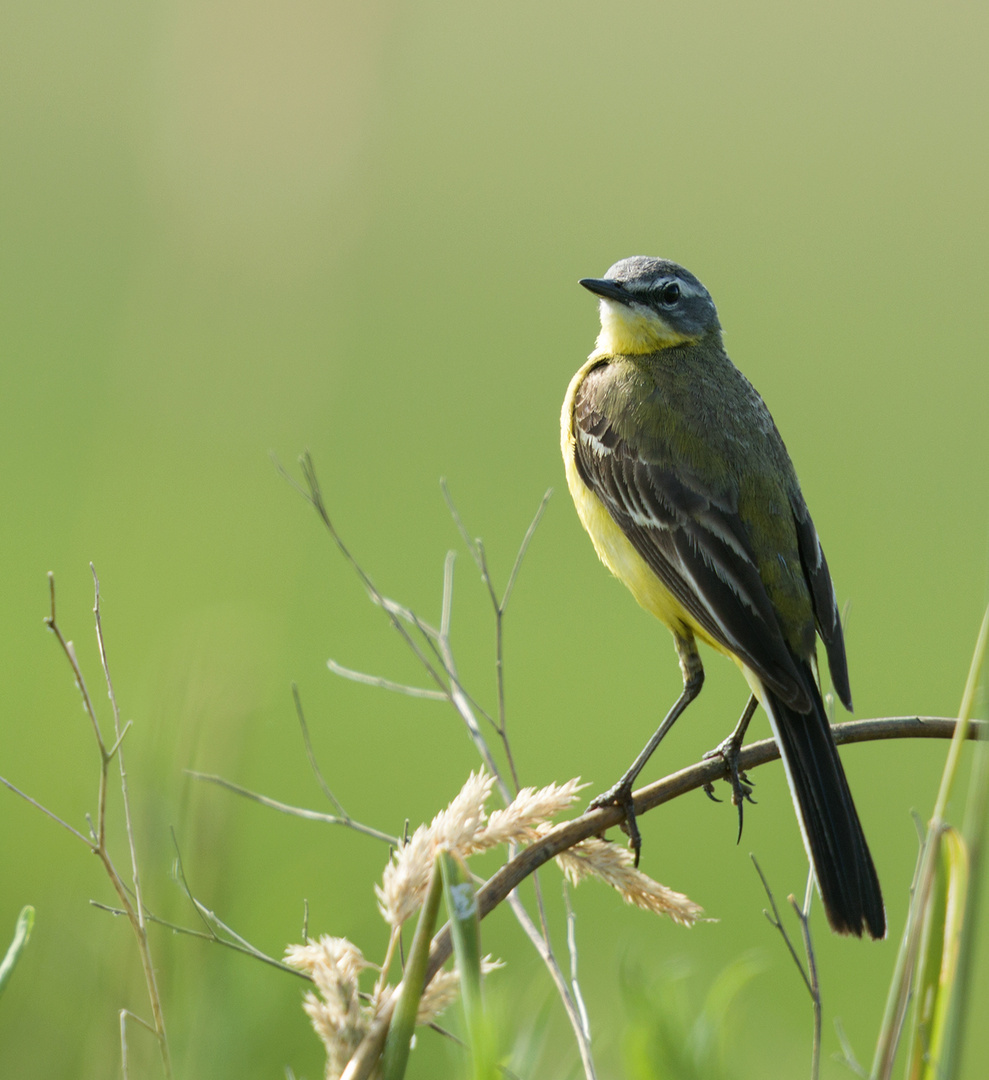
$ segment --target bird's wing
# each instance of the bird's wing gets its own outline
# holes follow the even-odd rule
[[[792,507],[797,528],[798,547],[805,576],[809,584],[818,632],[825,646],[833,686],[840,700],[851,711],[852,705],[846,656],[841,623],[833,584],[818,534],[803,499],[799,497]]]
[[[730,494],[716,494],[668,460],[662,463],[627,440],[602,408],[592,371],[577,390],[574,406],[575,459],[580,476],[601,501],[630,543],[697,625],[728,652],[737,656],[788,704],[800,712],[811,708],[811,700],[783,637],[773,606],[760,575],[744,524],[737,511],[737,500]]]

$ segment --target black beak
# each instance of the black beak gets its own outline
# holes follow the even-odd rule
[[[580,280],[579,284],[594,294],[598,296],[618,301],[624,304],[632,303],[632,298],[620,283],[610,279],[596,279],[586,278]]]

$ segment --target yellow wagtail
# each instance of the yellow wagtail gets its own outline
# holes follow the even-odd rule
[[[734,659],[754,694],[734,734],[721,745],[737,802],[748,792],[737,773],[737,753],[757,700],[767,712],[781,755],[803,837],[829,922],[836,932],[884,937],[885,915],[880,886],[832,735],[818,683],[816,635],[823,641],[836,694],[848,709],[852,708],[842,629],[829,570],[788,453],[763,400],[726,355],[715,305],[705,287],[686,269],[668,260],[635,256],[614,264],[603,279],[584,279],[579,283],[600,298],[601,330],[593,352],[571,381],[562,410],[562,447],[568,482],[579,516],[604,564],[630,589],[637,602],[672,630],[683,676],[683,691],[638,758],[617,784],[591,804],[622,806],[637,861],[640,843],[630,792],[636,777],[669,728],[700,691],[704,676],[697,640]]]

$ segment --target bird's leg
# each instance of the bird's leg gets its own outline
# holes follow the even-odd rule
[[[702,756],[706,760],[721,756],[724,762],[726,778],[732,787],[732,804],[738,808],[739,827],[737,842],[741,840],[743,822],[743,806],[745,801],[756,802],[751,797],[753,788],[746,775],[739,772],[738,761],[744,735],[759,702],[755,695],[751,695],[744,711],[733,732],[715,748]],[[713,784],[705,784],[705,791],[714,801],[718,801],[714,794]]]
[[[616,805],[622,809],[625,815],[625,821],[622,827],[628,833],[630,845],[634,853],[634,865],[638,866],[641,844],[641,836],[638,830],[632,797],[632,787],[639,774],[661,741],[685,709],[698,695],[703,685],[704,675],[702,663],[692,636],[688,638],[677,635],[675,641],[683,677],[683,691],[649,741],[623,776],[614,786],[592,800],[587,809],[595,809],[606,806]]]

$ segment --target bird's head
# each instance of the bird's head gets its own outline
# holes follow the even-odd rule
[[[634,255],[615,263],[601,279],[582,279],[579,283],[600,298],[601,331],[597,340],[598,349],[613,354],[635,355],[655,352],[675,345],[696,343],[710,333],[721,333],[715,304],[706,288],[689,271],[669,260]]]

